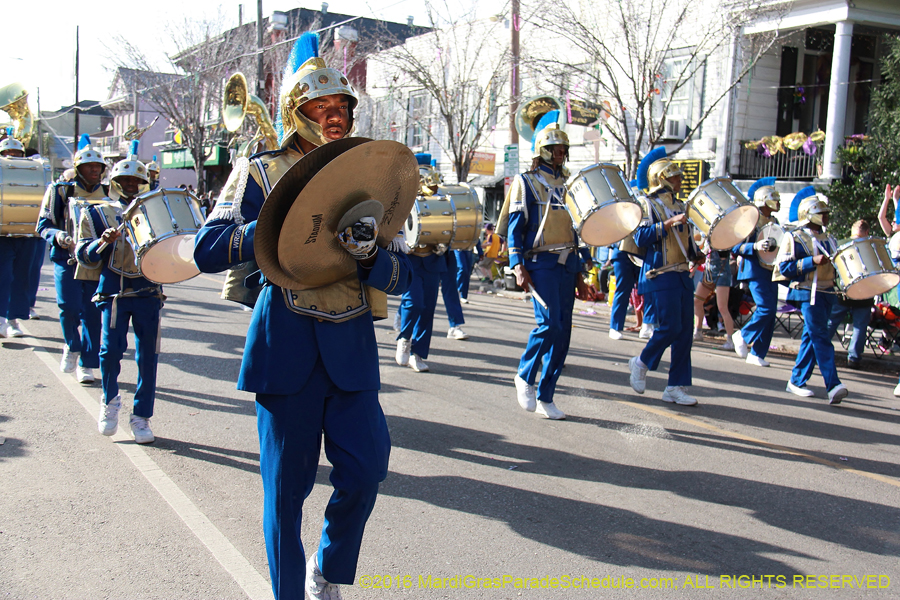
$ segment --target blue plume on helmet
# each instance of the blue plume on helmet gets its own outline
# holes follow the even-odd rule
[[[429,166],[431,165],[431,157],[430,153],[417,153],[415,155],[418,165]]]
[[[317,34],[312,32],[306,32],[295,42],[287,61],[285,68],[285,74],[292,75],[308,60],[319,56],[319,38]]]
[[[551,125],[558,122],[560,117],[560,110],[553,110],[544,114],[537,123],[534,130],[535,132],[532,138],[531,148],[533,153],[535,150],[535,145],[538,135],[542,130]]]
[[[807,186],[798,191],[793,198],[791,204],[789,211],[789,221],[794,222],[799,220],[798,210],[800,204],[803,199],[816,195],[815,187],[811,186]]]
[[[139,144],[139,140],[135,139],[136,140],[132,140],[130,150],[130,156],[134,156],[136,159],[138,152]]]
[[[629,182],[629,186],[632,188],[637,188],[638,186],[638,181],[637,179],[633,179]]]
[[[759,188],[766,186],[774,186],[776,182],[777,177],[763,177],[758,180],[752,184],[747,193],[749,199],[752,201],[755,193]]]
[[[437,166],[437,162],[436,159],[432,158],[430,164],[432,167],[436,167]]]
[[[78,150],[82,150],[86,147],[91,145],[91,141],[88,134],[81,134],[78,145]]]
[[[8,136],[12,136],[14,131],[13,127],[7,127],[6,130],[6,132]]]
[[[152,161],[155,162],[157,162],[157,155],[153,155]]]
[[[642,190],[646,190],[650,187],[648,176],[649,167],[656,161],[667,157],[667,153],[665,147],[658,147],[647,154],[640,162],[636,173],[638,188]]]

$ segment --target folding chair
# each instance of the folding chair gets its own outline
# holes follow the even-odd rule
[[[804,324],[801,310],[789,304],[783,304],[776,310],[776,323],[782,327],[789,337],[793,338],[802,333]]]

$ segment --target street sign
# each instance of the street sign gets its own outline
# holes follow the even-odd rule
[[[504,177],[511,177],[519,173],[519,148],[518,143],[504,146]]]

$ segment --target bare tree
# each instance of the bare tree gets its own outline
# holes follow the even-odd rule
[[[548,79],[567,82],[575,97],[599,103],[605,107],[606,131],[625,151],[627,176],[633,177],[643,151],[673,136],[667,125],[693,87],[706,85],[702,106],[687,115],[679,113],[686,130],[678,133],[679,144],[675,151],[684,147],[721,102],[777,40],[777,33],[742,36],[742,28],[773,12],[786,10],[785,3],[773,3],[760,0],[618,0],[614,2],[579,2],[575,7],[570,0],[545,0],[526,19],[545,35],[562,41],[557,51],[531,52],[526,60],[533,70],[546,72]],[[710,55],[717,55],[719,65],[727,65],[733,60],[733,69],[720,73],[707,73]]]
[[[249,67],[255,48],[255,33],[247,26],[226,31],[221,14],[216,20],[185,20],[166,29],[167,40],[172,46],[172,52],[167,54],[167,64],[162,67],[153,63],[144,50],[137,47],[123,36],[115,36],[110,52],[117,67],[131,69],[133,92],[149,103],[180,132],[181,142],[191,154],[200,194],[205,191],[204,163],[210,146],[224,138],[219,123],[219,110],[222,99],[222,86],[226,76],[240,67],[242,59]]]
[[[504,83],[508,80],[510,63],[507,35],[502,19],[475,19],[474,11],[460,15],[457,7],[451,8],[447,2],[439,3],[425,0],[431,30],[369,57],[370,73],[377,73],[370,78],[369,91],[376,105],[371,125],[374,136],[398,139],[413,146],[425,146],[433,140],[451,160],[459,182],[466,181],[475,150],[484,143],[496,127],[499,107],[507,105],[508,92]]]

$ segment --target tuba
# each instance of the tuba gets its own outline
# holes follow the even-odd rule
[[[259,142],[264,141],[266,150],[274,150],[279,148],[278,137],[265,104],[256,96],[249,93],[246,78],[239,72],[232,75],[228,80],[224,88],[222,112],[224,125],[229,132],[236,132],[240,130],[247,115],[254,117],[258,127],[257,132],[248,144],[245,152],[249,154]]]
[[[554,110],[558,110],[562,111],[565,107],[564,103],[557,98],[550,96],[537,96],[529,99],[517,110],[515,120],[515,125],[519,134],[525,141],[530,142],[535,133],[535,128],[541,118],[547,113]]]
[[[12,83],[0,88],[0,109],[9,114],[15,125],[13,136],[20,141],[27,147],[34,131],[34,120],[27,103],[28,93],[20,83]]]

